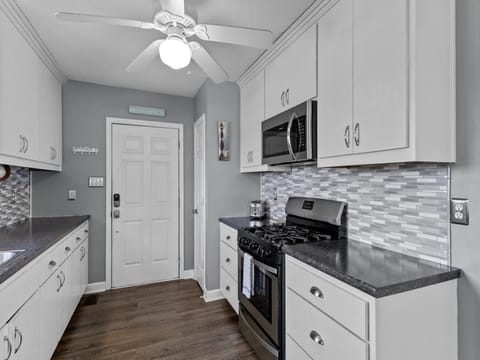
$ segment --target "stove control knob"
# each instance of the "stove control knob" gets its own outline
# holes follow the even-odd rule
[[[264,255],[266,257],[268,257],[272,254],[270,250],[266,249],[265,248]]]
[[[257,254],[261,257],[263,258],[265,254],[265,250],[262,248],[258,248],[257,250]]]
[[[256,243],[251,243],[249,247],[251,250],[255,250],[260,246]]]

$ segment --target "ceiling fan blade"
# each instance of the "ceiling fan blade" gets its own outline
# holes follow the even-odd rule
[[[168,11],[176,15],[184,17],[185,13],[185,5],[184,0],[161,0],[161,4],[163,9]]]
[[[211,79],[216,83],[221,83],[228,80],[228,75],[225,71],[203,47],[199,43],[195,42],[191,42],[190,46],[192,50],[192,58],[208,76]]]
[[[144,29],[155,29],[156,27],[153,23],[145,22],[134,20],[118,18],[96,15],[83,14],[63,12],[58,12],[55,14],[58,19],[64,21],[83,23],[90,23],[111,25],[120,26],[130,27]]]
[[[159,46],[163,40],[156,40],[150,44],[147,48],[140,53],[126,69],[127,72],[134,72],[139,71],[143,69],[153,61],[157,57],[159,57],[159,52],[158,50]]]
[[[245,28],[216,25],[210,25],[200,24],[195,27],[195,31],[198,37],[203,40],[226,43],[230,43],[262,49],[268,49],[273,43],[273,36],[271,32],[267,30]]]

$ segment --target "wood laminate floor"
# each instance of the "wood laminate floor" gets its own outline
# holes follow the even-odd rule
[[[116,290],[94,295],[85,296],[75,313],[54,355],[53,360],[79,359],[100,360],[181,359],[210,360],[231,359],[253,360],[257,359],[248,345],[240,334],[237,325],[237,316],[225,300],[206,303],[201,298],[201,290],[193,280],[180,280],[175,281]]]

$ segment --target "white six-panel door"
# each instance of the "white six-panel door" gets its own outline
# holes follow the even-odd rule
[[[123,125],[113,125],[112,142],[112,203],[114,194],[120,194],[120,207],[113,207],[113,212],[118,211],[118,217],[112,216],[112,287],[122,287],[179,278],[179,129]]]

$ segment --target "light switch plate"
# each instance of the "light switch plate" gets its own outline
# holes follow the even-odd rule
[[[76,200],[76,190],[68,190],[68,200]]]
[[[104,187],[104,177],[89,177],[89,187]]]
[[[458,199],[453,198],[451,201],[450,207],[451,211],[451,223],[465,225],[469,225],[469,216],[468,203],[468,199]]]

